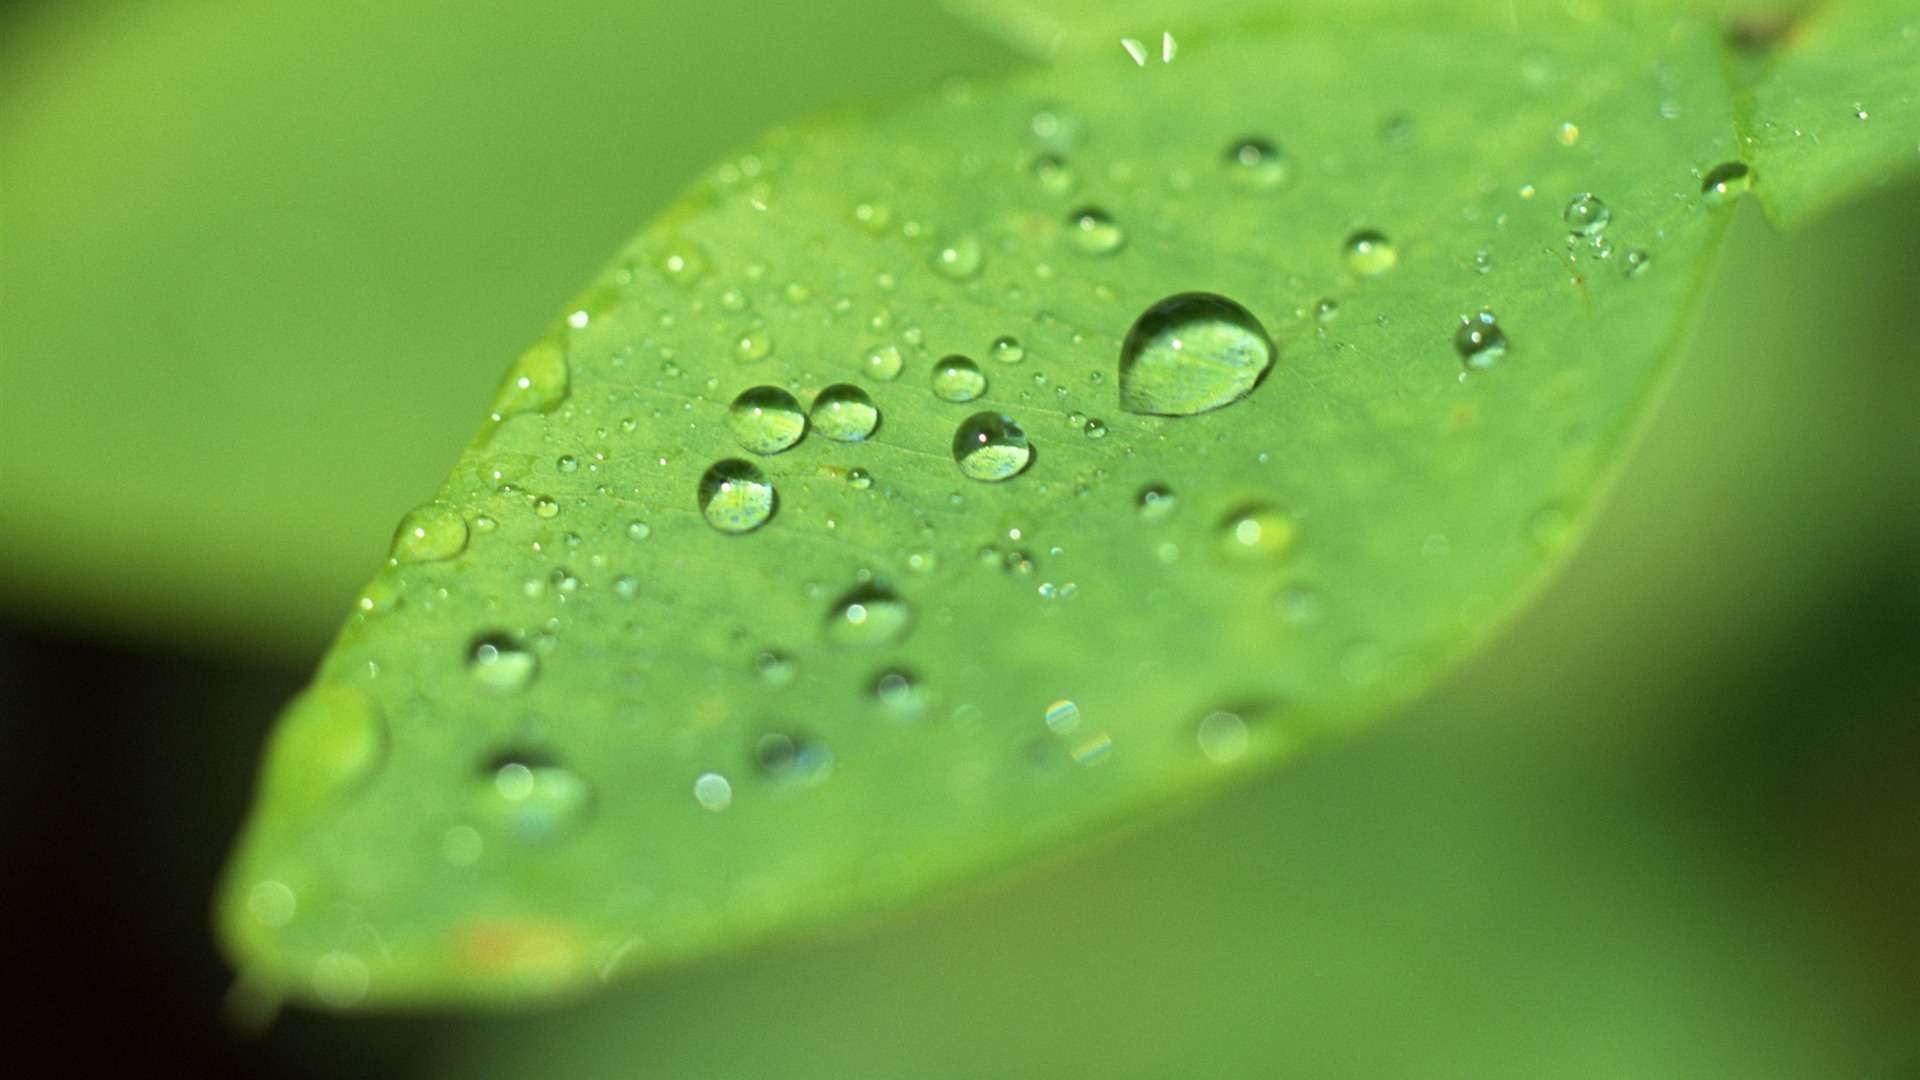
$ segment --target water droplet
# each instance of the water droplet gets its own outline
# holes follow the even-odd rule
[[[671,283],[684,287],[696,281],[710,269],[710,260],[700,248],[689,243],[680,242],[671,246],[661,254],[656,263],[657,268]]]
[[[1086,423],[1084,433],[1089,439],[1100,439],[1105,437],[1109,430],[1105,422],[1097,418],[1089,418]]]
[[[392,541],[391,554],[395,562],[410,563],[451,559],[462,553],[469,542],[469,526],[458,511],[444,503],[433,502],[416,508],[403,517]]]
[[[560,511],[559,502],[549,497],[542,496],[535,499],[533,506],[536,516],[545,519],[555,518]]]
[[[1340,310],[1339,302],[1330,298],[1326,298],[1317,302],[1314,309],[1314,316],[1317,321],[1323,323],[1329,323],[1338,317]]]
[[[960,355],[951,355],[940,361],[934,368],[932,378],[932,388],[935,395],[945,401],[957,403],[972,401],[984,393],[987,387],[987,381],[980,369],[971,359]]]
[[[872,435],[879,422],[879,413],[871,398],[862,388],[849,384],[836,384],[823,389],[816,397],[808,416],[813,429],[823,436],[836,441],[855,442],[864,440]]]
[[[1071,700],[1061,699],[1050,704],[1043,713],[1043,720],[1048,729],[1056,734],[1068,734],[1077,728],[1081,718],[1079,706]]]
[[[1579,141],[1580,133],[1579,127],[1571,122],[1563,122],[1557,128],[1555,134],[1556,140],[1564,147],[1571,147]]]
[[[1125,233],[1121,226],[1105,211],[1097,207],[1084,207],[1069,215],[1068,222],[1070,239],[1074,247],[1083,254],[1098,256],[1116,254],[1125,244]]]
[[[789,392],[773,386],[759,386],[744,391],[734,399],[728,414],[728,426],[740,445],[751,452],[764,455],[776,454],[797,444],[804,435],[807,422],[798,402]]]
[[[1016,364],[1025,359],[1026,351],[1022,343],[1014,336],[1001,336],[990,345],[989,356],[997,362],[1005,364]]]
[[[568,365],[563,342],[551,336],[538,342],[516,359],[495,396],[491,413],[496,422],[522,413],[551,411],[566,397],[569,379]]]
[[[693,791],[696,802],[704,809],[717,813],[729,809],[733,800],[733,789],[731,783],[724,775],[714,772],[707,772],[700,775],[694,782]]]
[[[1129,412],[1153,415],[1191,415],[1228,405],[1245,397],[1257,386],[1274,362],[1276,351],[1261,323],[1245,307],[1217,294],[1194,292],[1169,297],[1148,308],[1134,323],[1122,345],[1119,367],[1119,404]]]
[[[593,813],[594,797],[592,786],[577,773],[533,754],[509,754],[496,759],[485,769],[476,811],[482,820],[500,832],[530,844],[557,841],[577,831]]]
[[[1225,162],[1234,181],[1251,190],[1273,190],[1282,186],[1288,178],[1289,168],[1287,158],[1278,147],[1265,139],[1249,137],[1230,145],[1225,153]]]
[[[971,415],[957,427],[952,444],[954,458],[963,474],[972,479],[989,482],[1004,481],[1018,474],[1028,466],[1033,455],[1029,440],[1021,426],[1005,413],[989,411]]]
[[[1703,178],[1702,191],[1704,199],[1709,206],[1718,207],[1729,204],[1752,186],[1753,174],[1749,167],[1741,162],[1726,162],[1711,169]]]
[[[1396,247],[1386,235],[1375,230],[1358,230],[1348,236],[1344,246],[1346,263],[1353,272],[1365,277],[1374,277],[1385,273],[1397,265],[1398,255]]]
[[[1483,310],[1475,315],[1464,317],[1454,337],[1454,346],[1466,366],[1472,369],[1486,369],[1498,362],[1508,352],[1508,340],[1490,311]]]
[[[734,355],[737,362],[750,363],[765,359],[773,352],[774,343],[770,334],[763,330],[751,330],[736,338],[734,349]]]
[[[577,472],[580,464],[578,458],[573,455],[564,455],[555,460],[556,471],[564,475]]]
[[[907,671],[889,670],[881,674],[875,679],[872,689],[873,696],[883,707],[900,719],[918,719],[924,712],[927,702],[927,695],[920,681]]]
[[[837,644],[855,646],[876,646],[889,644],[903,638],[911,626],[914,612],[907,602],[881,586],[870,584],[860,586],[842,595],[832,606],[826,621],[826,637]]]
[[[781,688],[791,685],[797,677],[798,665],[792,657],[782,652],[774,650],[766,650],[756,655],[753,662],[754,669],[765,684],[773,688]]]
[[[979,275],[984,262],[984,248],[979,238],[971,234],[963,234],[954,238],[935,253],[932,263],[935,270],[952,281],[967,281]]]
[[[493,633],[478,637],[469,648],[467,664],[469,673],[476,682],[490,690],[502,692],[517,692],[525,689],[536,677],[539,664],[537,655],[508,635]]]
[[[646,522],[636,519],[628,523],[626,531],[630,539],[636,541],[643,541],[649,538],[652,532],[650,525]]]
[[[315,994],[324,1004],[336,1008],[350,1008],[360,1003],[367,994],[371,979],[371,972],[365,960],[355,953],[337,950],[321,956],[316,962],[312,973],[311,982]]]
[[[893,217],[891,208],[883,203],[863,203],[854,206],[852,216],[857,224],[868,231],[877,234],[883,232],[890,227]]]
[[[1611,212],[1605,203],[1590,193],[1583,193],[1569,202],[1563,214],[1563,220],[1573,234],[1579,236],[1593,236],[1603,231],[1611,221]]]
[[[861,367],[864,374],[877,381],[892,381],[900,375],[903,367],[903,357],[898,347],[891,345],[879,345],[869,350],[863,358]]]
[[[1293,548],[1296,530],[1292,520],[1277,508],[1262,504],[1242,506],[1223,518],[1218,530],[1220,548],[1226,556],[1237,561],[1254,562],[1276,562],[1287,556]]]
[[[1177,499],[1172,489],[1164,484],[1151,484],[1141,488],[1136,497],[1136,507],[1140,517],[1147,521],[1162,521],[1171,515],[1177,506]]]
[[[1114,743],[1108,733],[1103,732],[1088,737],[1073,748],[1071,755],[1076,764],[1087,767],[1095,766],[1104,762],[1110,755]]]
[[[1623,262],[1623,272],[1628,278],[1636,277],[1646,270],[1651,261],[1651,254],[1644,248],[1629,249],[1625,254]]]
[[[847,480],[850,486],[857,490],[867,490],[871,488],[873,481],[872,475],[864,468],[854,467],[847,472]]]
[[[771,483],[757,466],[742,459],[727,459],[713,465],[701,477],[697,491],[698,504],[708,523],[720,532],[737,535],[751,532],[767,522],[776,509],[776,493]]]
[[[1078,186],[1078,174],[1071,164],[1061,157],[1051,154],[1042,154],[1035,159],[1031,171],[1042,190],[1059,196],[1070,193]]]
[[[288,886],[279,880],[265,880],[256,884],[248,894],[248,910],[255,920],[267,927],[277,929],[285,926],[293,919],[297,908],[295,892]]]
[[[1238,760],[1246,753],[1250,740],[1248,726],[1240,715],[1227,711],[1216,711],[1202,718],[1196,729],[1196,740],[1203,755],[1213,762],[1225,764]]]

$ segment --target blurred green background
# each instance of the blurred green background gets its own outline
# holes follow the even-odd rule
[[[648,979],[544,1016],[343,1019],[291,1013],[260,1037],[228,1032],[205,908],[271,714],[305,675],[406,508],[428,496],[475,425],[501,369],[615,248],[705,165],[771,124],[1021,63],[926,4],[718,0],[710,4],[20,0],[0,8],[0,837],[9,920],[4,966],[28,1001],[23,1048],[82,1072],[272,1075],[605,1076],[1920,1077],[1920,369],[1920,186],[1889,189],[1787,238],[1743,210],[1687,362],[1590,543],[1532,612],[1410,714],[1211,802],[880,922]]]

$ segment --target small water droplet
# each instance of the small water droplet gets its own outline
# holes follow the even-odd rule
[[[890,644],[903,638],[911,627],[914,612],[908,603],[882,586],[867,583],[845,593],[833,604],[826,621],[826,634],[829,640],[842,645],[870,647]]]
[[[826,438],[843,442],[859,442],[871,436],[879,423],[880,415],[870,396],[862,388],[849,384],[836,384],[823,389],[816,397],[808,416],[813,429]]]
[[[533,509],[537,517],[544,519],[551,519],[557,516],[560,511],[559,503],[550,497],[542,496],[535,499]]]
[[[1083,207],[1068,216],[1069,237],[1075,249],[1086,255],[1103,256],[1116,254],[1125,244],[1125,231],[1107,212],[1097,207]]]
[[[1710,170],[1703,179],[1702,191],[1705,202],[1712,207],[1728,205],[1752,186],[1753,173],[1745,163],[1735,161],[1721,164]]]
[[[1097,418],[1089,418],[1086,423],[1084,433],[1089,439],[1100,439],[1105,437],[1109,430],[1105,422]]]
[[[444,560],[456,557],[466,549],[469,539],[469,525],[459,512],[447,504],[434,502],[416,508],[403,517],[392,541],[391,556],[396,562],[409,563]]]
[[[294,917],[297,906],[295,892],[288,886],[279,880],[263,880],[255,885],[248,895],[248,910],[255,920],[267,927],[276,929],[286,926]]]
[[[898,347],[887,344],[876,346],[869,350],[862,359],[861,368],[866,376],[877,381],[892,381],[899,376],[903,368],[903,357]]]
[[[371,971],[365,960],[357,954],[342,950],[337,950],[325,954],[316,961],[311,978],[312,987],[317,997],[327,1006],[344,1009],[354,1007],[364,999],[370,987]]]
[[[516,753],[498,757],[484,769],[477,810],[478,817],[499,832],[528,843],[550,843],[575,833],[591,816],[595,802],[592,786],[577,773],[536,755]]]
[[[1464,317],[1454,337],[1454,347],[1469,369],[1486,369],[1498,362],[1508,352],[1508,341],[1491,311],[1483,310],[1472,316]]]
[[[1344,243],[1345,261],[1353,272],[1364,277],[1376,277],[1392,269],[1398,262],[1397,248],[1386,235],[1376,230],[1366,229],[1351,233]]]
[[[936,363],[932,376],[932,390],[937,397],[949,402],[962,403],[974,400],[986,391],[987,381],[977,364],[967,357],[960,355],[951,355]]]
[[[798,443],[804,435],[807,422],[798,402],[789,392],[773,386],[759,386],[744,391],[734,399],[728,414],[728,425],[736,440],[744,448],[756,454],[769,455],[781,452]]]
[[[1576,236],[1593,236],[1603,231],[1611,221],[1611,212],[1604,202],[1590,193],[1583,193],[1571,200],[1564,210],[1563,219],[1570,231]]]
[[[773,486],[760,469],[750,462],[739,459],[726,459],[710,467],[701,477],[697,491],[698,504],[708,523],[719,532],[738,535],[750,532],[765,524],[775,512],[776,494]]]
[[[1296,530],[1290,517],[1275,507],[1262,504],[1253,504],[1239,508],[1223,518],[1218,529],[1219,547],[1229,559],[1246,562],[1275,562],[1287,557],[1294,545]]]
[[[791,685],[798,675],[798,663],[789,655],[776,650],[765,650],[756,655],[753,662],[754,669],[765,684],[772,688],[781,688]]]
[[[1035,158],[1031,171],[1039,186],[1049,194],[1062,195],[1070,193],[1078,186],[1078,175],[1073,166],[1063,158],[1052,154],[1042,154]]]
[[[1578,126],[1570,122],[1564,122],[1556,128],[1555,138],[1564,147],[1571,147],[1579,141],[1580,133]]]
[[[962,234],[954,238],[935,252],[932,262],[933,268],[943,276],[956,281],[966,281],[977,277],[982,269],[985,255],[984,247],[979,238],[971,234]]]
[[[707,273],[711,265],[710,261],[700,248],[687,242],[680,242],[672,245],[663,252],[656,261],[656,266],[665,277],[674,284],[684,287],[692,284]]]
[[[1275,361],[1276,349],[1259,320],[1238,303],[1216,294],[1195,292],[1171,296],[1149,307],[1134,323],[1122,345],[1119,367],[1119,402],[1125,410],[1139,414],[1175,416],[1197,414],[1239,401],[1257,386]]]
[[[467,665],[469,673],[476,682],[490,690],[501,692],[519,692],[529,686],[537,675],[539,663],[535,654],[509,635],[493,633],[480,636],[469,647]]]
[[[1025,359],[1026,351],[1022,343],[1014,336],[1001,336],[990,345],[989,356],[997,362],[1005,364],[1016,364]]]
[[[556,459],[555,465],[556,471],[564,475],[577,472],[580,464],[578,458],[573,455],[563,455]]]
[[[1137,493],[1135,502],[1138,513],[1142,520],[1156,522],[1164,520],[1172,514],[1177,506],[1177,499],[1173,490],[1166,485],[1157,483],[1145,486]]]
[[[1651,254],[1644,248],[1629,249],[1625,254],[1623,264],[1623,273],[1630,278],[1638,276],[1647,269],[1651,261]]]
[[[647,522],[635,519],[629,522],[626,528],[626,533],[631,540],[638,541],[644,541],[650,537],[652,532],[651,527]]]
[[[863,468],[856,467],[849,470],[846,475],[847,480],[850,486],[857,490],[869,490],[873,483],[873,478],[869,471]]]
[[[1236,713],[1228,711],[1216,711],[1202,718],[1196,729],[1196,740],[1203,755],[1215,763],[1226,764],[1240,759],[1247,751],[1250,740],[1248,727],[1244,719]]]
[[[773,353],[774,343],[772,335],[763,330],[750,330],[740,335],[735,341],[734,356],[737,362],[750,364],[764,359]]]
[[[912,720],[920,718],[924,713],[927,703],[927,695],[922,683],[909,672],[898,670],[890,670],[880,674],[873,683],[872,694],[877,702],[899,719]]]
[[[1234,181],[1251,190],[1274,190],[1285,184],[1289,174],[1288,159],[1276,145],[1262,138],[1248,137],[1229,146],[1225,154],[1225,162]]]
[[[1061,699],[1052,703],[1044,710],[1043,721],[1049,730],[1057,734],[1068,734],[1077,728],[1081,719],[1079,706],[1071,700]]]
[[[706,772],[697,777],[693,786],[694,799],[702,808],[712,812],[723,812],[731,806],[733,799],[733,789],[731,783],[724,775],[714,772]]]
[[[987,411],[971,415],[957,427],[952,443],[953,455],[962,473],[971,479],[989,482],[1003,481],[1017,475],[1029,465],[1033,455],[1030,443],[1022,427],[1004,412]]]
[[[1330,323],[1338,317],[1340,310],[1339,302],[1330,298],[1326,298],[1317,302],[1314,309],[1314,318],[1321,323]]]
[[[856,205],[852,212],[853,219],[861,228],[876,234],[883,232],[890,227],[893,217],[892,210],[887,204],[864,202]]]

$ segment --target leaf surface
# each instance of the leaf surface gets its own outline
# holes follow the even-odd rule
[[[1702,182],[1740,157],[1721,24],[1708,19],[1537,15],[1503,28],[1301,26],[1208,38],[1169,62],[1104,55],[879,113],[775,134],[720,168],[642,235],[507,376],[491,418],[436,500],[404,521],[393,555],[268,751],[260,799],[222,898],[227,940],[253,986],[334,1006],[528,1000],[895,903],[1273,763],[1417,693],[1522,602],[1567,549],[1653,398],[1739,189]],[[1166,299],[1199,293],[1204,323],[1141,324]],[[852,400],[878,409],[871,438],[845,442]],[[984,393],[962,397],[955,355],[984,374]],[[804,431],[781,409],[787,398],[813,410]]]

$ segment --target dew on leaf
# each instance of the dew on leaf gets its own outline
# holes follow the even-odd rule
[[[710,260],[700,248],[690,243],[680,242],[669,247],[657,258],[656,265],[662,275],[675,284],[683,287],[692,284],[707,273],[711,266]]]
[[[1257,137],[1248,137],[1234,143],[1227,148],[1224,158],[1230,175],[1235,182],[1251,190],[1273,190],[1285,184],[1289,173],[1288,161],[1282,151],[1271,142]]]
[[[1078,174],[1068,161],[1054,154],[1042,154],[1035,158],[1031,168],[1032,175],[1042,190],[1059,196],[1070,193],[1078,186]]]
[[[693,791],[696,802],[704,809],[714,812],[724,811],[731,806],[733,799],[733,789],[730,781],[722,774],[715,772],[706,772],[697,777],[693,786]]]
[[[1593,236],[1603,231],[1611,221],[1611,212],[1604,202],[1590,193],[1583,193],[1569,202],[1563,213],[1563,220],[1572,234],[1579,236]]]
[[[1623,262],[1623,273],[1629,278],[1638,276],[1646,270],[1651,261],[1651,254],[1645,248],[1634,248],[1626,251]]]
[[[1216,294],[1196,292],[1171,296],[1149,307],[1134,323],[1122,345],[1119,364],[1119,402],[1124,409],[1137,414],[1183,416],[1216,409],[1242,399],[1257,386],[1275,361],[1276,349],[1259,320],[1238,303]]]
[[[789,448],[801,441],[806,429],[806,417],[796,399],[785,390],[772,386],[759,386],[744,391],[734,399],[729,410],[727,423],[737,442],[750,452],[765,455],[776,454]]]
[[[412,563],[453,559],[466,549],[469,539],[469,525],[458,511],[444,503],[434,502],[417,507],[404,516],[394,536],[391,547],[392,558],[398,563]]]
[[[1085,426],[1084,433],[1089,439],[1097,439],[1104,438],[1108,433],[1108,428],[1105,422],[1097,418],[1089,418]]]
[[[899,376],[903,368],[903,358],[898,346],[883,344],[872,348],[862,357],[861,370],[866,376],[877,381],[892,381]]]
[[[1475,315],[1464,317],[1454,336],[1454,347],[1468,368],[1475,369],[1486,369],[1498,362],[1508,352],[1508,341],[1492,312],[1483,310]]]
[[[1392,269],[1398,263],[1398,252],[1392,241],[1383,233],[1376,230],[1365,229],[1350,233],[1344,244],[1345,261],[1348,267],[1355,273],[1365,277],[1376,277]]]
[[[846,475],[847,480],[850,486],[857,490],[867,490],[871,488],[873,479],[869,471],[863,468],[856,467],[849,470]]]
[[[626,533],[629,539],[636,541],[644,541],[652,535],[652,528],[647,522],[637,519],[629,522],[626,527]]]
[[[934,394],[945,401],[957,403],[972,401],[982,395],[987,387],[987,381],[977,364],[967,357],[960,355],[950,355],[937,363],[933,370],[931,383]]]
[[[489,633],[476,638],[468,649],[467,670],[475,682],[491,691],[512,693],[526,689],[538,674],[539,658],[528,648],[509,635],[498,633]]]
[[[1245,755],[1250,741],[1248,727],[1244,719],[1236,713],[1228,711],[1215,711],[1202,718],[1196,728],[1196,740],[1202,754],[1211,761],[1221,764],[1231,763]]]
[[[871,436],[879,423],[880,415],[876,406],[865,390],[850,384],[836,384],[819,391],[809,413],[809,420],[814,430],[826,438],[843,442],[859,442]]]
[[[566,398],[569,382],[568,363],[563,342],[553,335],[533,345],[516,359],[495,396],[491,412],[492,419],[499,421],[519,414],[551,411]]]
[[[741,363],[750,363],[765,359],[773,352],[774,344],[772,336],[764,330],[752,330],[741,334],[734,342],[734,358]]]
[[[756,465],[741,459],[726,459],[711,466],[699,480],[697,498],[701,512],[709,524],[720,532],[737,535],[750,532],[765,524],[774,513],[776,506],[776,493],[771,483]]]
[[[1154,522],[1164,520],[1172,514],[1177,505],[1177,499],[1173,490],[1166,485],[1157,483],[1148,485],[1140,489],[1136,496],[1135,503],[1138,514],[1142,520]]]
[[[1285,558],[1293,548],[1296,532],[1294,524],[1289,516],[1277,508],[1266,504],[1250,504],[1239,508],[1224,517],[1217,530],[1219,549],[1230,559],[1240,562],[1275,562]]]
[[[953,455],[962,473],[971,479],[987,482],[1004,481],[1017,475],[1027,467],[1033,456],[1031,444],[1022,427],[1007,414],[995,411],[985,411],[970,416],[957,427],[952,444]]]
[[[989,356],[997,362],[1005,364],[1015,364],[1024,360],[1026,353],[1024,345],[1014,336],[1001,336],[990,345]]]
[[[1083,207],[1068,216],[1069,237],[1074,248],[1084,254],[1095,256],[1105,256],[1117,253],[1125,244],[1125,231],[1107,212],[1097,207]]]
[[[829,640],[841,645],[858,646],[877,646],[890,644],[903,638],[910,628],[913,617],[912,608],[907,602],[883,587],[867,583],[842,595],[832,606],[826,619],[825,630]]]
[[[889,670],[876,677],[871,692],[876,701],[890,713],[901,719],[917,719],[925,710],[927,696],[922,683],[909,672],[898,670]]]
[[[593,813],[594,797],[592,786],[575,771],[534,756],[514,754],[498,759],[485,771],[477,798],[476,816],[492,828],[519,841],[538,844],[558,841],[578,831]]]
[[[1316,303],[1313,312],[1316,321],[1323,323],[1329,323],[1338,317],[1340,310],[1339,302],[1330,298],[1324,298]]]
[[[1745,163],[1735,161],[1721,164],[1710,170],[1703,179],[1701,188],[1704,199],[1709,206],[1718,207],[1729,204],[1741,194],[1750,189],[1753,181],[1752,171]]]
[[[962,234],[955,237],[936,251],[932,261],[933,268],[943,276],[956,281],[966,281],[977,277],[982,269],[985,256],[984,246],[977,236],[970,234]]]
[[[793,683],[798,673],[798,666],[795,660],[787,654],[776,650],[765,650],[756,655],[753,662],[754,669],[762,681],[768,686],[774,688],[786,687]]]

